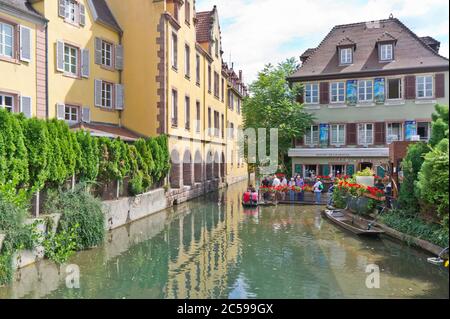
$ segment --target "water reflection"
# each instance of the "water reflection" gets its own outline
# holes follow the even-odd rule
[[[262,207],[251,210],[243,210],[239,202],[245,185],[237,185],[223,191],[183,204],[111,232],[102,247],[77,254],[70,262],[79,265],[81,274],[80,289],[66,289],[64,267],[60,269],[48,261],[42,261],[34,266],[23,269],[17,273],[17,279],[10,287],[0,288],[0,298],[223,298],[406,298],[429,297],[448,298],[448,272],[427,263],[425,254],[386,239],[362,239],[348,234],[321,217],[319,208],[294,206]],[[366,266],[373,263],[379,265],[381,272],[381,289],[369,289],[365,287]]]

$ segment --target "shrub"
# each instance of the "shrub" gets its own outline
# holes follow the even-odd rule
[[[78,232],[79,226],[80,225],[76,224],[67,230],[63,230],[58,233],[49,235],[45,238],[43,242],[43,246],[45,251],[45,256],[58,264],[64,264],[76,250],[77,246]]]
[[[418,175],[418,180],[416,184],[418,191],[419,197],[422,202],[435,208],[444,226],[448,233],[449,223],[449,171],[448,139],[443,139],[433,150],[425,155],[425,159]]]
[[[423,156],[430,151],[428,146],[424,143],[415,143],[408,146],[407,154],[403,160],[401,165],[404,177],[403,176],[403,181],[400,186],[399,197],[398,202],[401,208],[407,213],[411,215],[416,215],[418,212],[419,203],[417,194],[415,188],[414,184],[417,179],[418,173],[424,160]]]
[[[95,181],[98,175],[99,171],[99,155],[98,140],[92,137],[89,132],[81,131],[77,131],[76,136],[77,140],[80,147],[81,155],[81,159],[78,166],[76,170],[79,176],[80,182],[91,181]]]
[[[49,213],[57,213],[61,211],[62,215],[59,226],[58,231],[64,231],[68,232],[77,225],[76,231],[77,233],[77,249],[81,250],[99,245],[103,241],[105,232],[104,228],[105,222],[105,217],[102,211],[102,205],[101,201],[95,198],[85,190],[85,185],[77,185],[77,187],[73,190],[63,192],[61,191],[50,196],[46,203],[46,211]]]
[[[381,221],[387,225],[401,232],[409,235],[415,237],[429,241],[433,243],[442,247],[448,247],[449,237],[448,228],[446,230],[439,225],[428,223],[424,221],[417,217],[413,217],[401,211],[397,210],[393,210],[388,213],[381,216]]]

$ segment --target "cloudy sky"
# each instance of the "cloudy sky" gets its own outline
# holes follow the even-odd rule
[[[196,0],[196,11],[212,10],[213,5],[217,5],[219,12],[225,61],[234,60],[235,69],[243,69],[246,83],[255,79],[257,72],[267,63],[275,64],[289,57],[299,57],[307,48],[316,47],[334,25],[383,19],[388,18],[391,13],[398,18],[420,36],[432,36],[441,42],[440,54],[449,57],[449,0],[294,0]]]

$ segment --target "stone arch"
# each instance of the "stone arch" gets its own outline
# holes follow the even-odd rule
[[[218,153],[219,152],[215,152],[214,157],[214,172],[213,174],[214,178],[220,178],[220,159]]]
[[[183,185],[182,178],[181,166],[179,154],[177,150],[173,149],[171,153],[171,168],[169,177],[170,185],[171,188],[179,188]]]
[[[191,186],[193,183],[193,175],[192,173],[193,169],[191,152],[187,149],[184,154],[183,159],[183,184]]]
[[[203,171],[202,173],[203,167],[203,162],[202,157],[200,151],[197,150],[195,154],[194,165],[194,181],[199,183],[203,181]]]
[[[211,151],[210,150],[207,154],[206,161],[206,178],[207,180],[211,180],[213,177],[213,166],[214,160],[213,155]]]

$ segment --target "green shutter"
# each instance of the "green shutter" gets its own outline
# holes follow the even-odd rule
[[[294,168],[295,173],[300,174],[302,177],[303,171],[303,165],[299,164],[295,164],[295,170]]]
[[[322,175],[324,176],[328,176],[330,173],[330,167],[327,163],[326,165],[322,165]]]
[[[354,173],[355,166],[352,164],[348,164],[346,168],[346,175],[352,176]]]
[[[385,169],[384,171],[383,167],[379,166],[377,166],[377,176],[378,176],[382,178],[386,177],[385,176]]]

